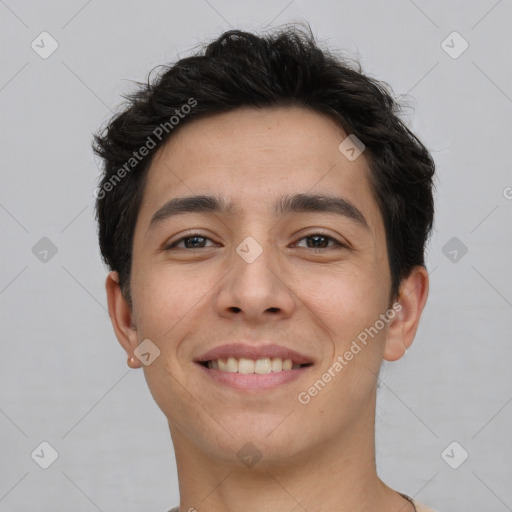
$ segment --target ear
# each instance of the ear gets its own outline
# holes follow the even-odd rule
[[[400,288],[399,295],[396,301],[400,306],[400,310],[395,303],[394,308],[397,313],[389,325],[388,330],[383,357],[388,361],[394,361],[400,359],[405,353],[406,349],[410,347],[416,334],[422,312],[428,297],[429,283],[429,279],[427,271],[424,266],[417,266],[413,268],[408,277],[403,279]]]
[[[133,354],[138,345],[138,339],[136,327],[134,326],[132,309],[122,294],[119,282],[119,277],[117,272],[113,271],[108,274],[105,285],[107,295],[109,315],[117,338],[129,357],[133,356],[129,363],[132,368],[137,368],[142,366],[139,360]]]

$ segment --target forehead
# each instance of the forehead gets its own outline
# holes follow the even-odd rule
[[[210,115],[186,122],[158,151],[149,169],[140,214],[146,227],[152,214],[171,198],[203,194],[223,195],[240,215],[273,213],[271,207],[282,194],[305,193],[342,196],[362,210],[369,224],[376,228],[378,213],[368,181],[368,163],[363,153],[352,162],[340,152],[339,145],[348,136],[330,116],[307,109],[296,107],[274,107],[270,108],[242,108],[226,113]]]

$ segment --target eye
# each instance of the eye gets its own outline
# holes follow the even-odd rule
[[[203,248],[206,240],[211,240],[211,239],[202,235],[198,233],[192,233],[185,237],[183,237],[169,245],[165,247],[166,250],[171,249],[176,247],[187,249]],[[182,242],[186,245],[185,246],[179,247]]]
[[[342,247],[346,247],[345,245],[339,242],[335,239],[327,235],[320,233],[314,233],[301,238],[299,241],[311,239],[313,245],[307,244],[307,248],[318,249],[324,249],[333,248],[333,246],[326,246],[325,243],[333,242],[334,246]]]
[[[169,250],[174,248],[193,249],[198,249],[205,248],[205,242],[208,240],[213,241],[209,238],[204,236],[199,233],[193,233],[179,239],[171,244],[165,247],[165,250]],[[315,249],[327,249],[335,247],[347,247],[330,236],[320,233],[313,233],[302,238],[298,241],[307,240],[312,240],[311,244],[307,243],[306,248]],[[331,246],[328,246],[329,242],[333,242]],[[183,242],[184,246],[179,247]]]

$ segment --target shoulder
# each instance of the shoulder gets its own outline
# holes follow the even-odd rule
[[[429,508],[429,507],[422,503],[417,501],[418,500],[413,500],[415,506],[417,510],[417,512],[438,512],[433,509]],[[170,512],[174,512],[175,511],[168,511]],[[175,512],[178,512],[177,509]]]

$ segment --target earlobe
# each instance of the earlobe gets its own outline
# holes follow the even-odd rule
[[[107,297],[109,314],[117,340],[126,351],[128,358],[128,365],[132,368],[137,368],[141,366],[140,362],[133,354],[138,345],[138,336],[133,317],[132,309],[123,295],[119,283],[119,277],[117,272],[113,271],[108,274],[105,283]]]
[[[395,317],[391,322],[388,329],[383,358],[388,361],[395,361],[401,358],[412,344],[417,331],[422,312],[427,300],[429,287],[429,280],[427,270],[422,266],[416,266],[411,271],[408,277],[404,278],[402,281],[398,298],[396,302],[400,304],[400,308],[394,308],[397,313]]]

